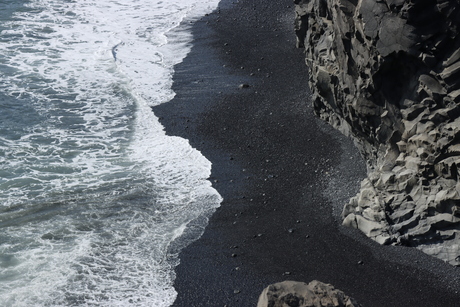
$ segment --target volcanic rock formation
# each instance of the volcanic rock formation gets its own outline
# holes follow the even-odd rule
[[[257,307],[340,307],[359,307],[355,300],[346,295],[341,291],[336,289],[331,285],[314,280],[308,284],[301,282],[289,281],[285,281],[271,285],[264,289],[261,295],[260,295]]]
[[[306,49],[306,61],[310,71],[309,83],[313,93],[314,108],[317,115],[347,135],[353,138],[368,165],[368,176],[361,184],[361,190],[345,207],[343,212],[344,224],[357,228],[381,244],[399,244],[416,247],[453,265],[460,265],[460,37],[460,0],[296,0],[296,31],[299,46]]]

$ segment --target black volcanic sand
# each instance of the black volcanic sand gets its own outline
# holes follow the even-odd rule
[[[223,0],[219,10],[193,24],[194,43],[192,51],[182,64],[176,65],[173,90],[178,94],[172,102],[153,108],[169,135],[177,135],[190,140],[191,145],[201,151],[213,164],[211,181],[224,200],[210,220],[203,236],[181,252],[175,285],[178,295],[174,306],[255,306],[260,292],[269,284],[285,280],[310,281],[316,279],[334,285],[366,306],[459,306],[459,270],[411,248],[380,246],[357,231],[343,227],[337,218],[344,203],[358,191],[359,182],[365,175],[364,163],[350,141],[313,116],[307,82],[307,71],[302,50],[296,49],[293,28],[294,8],[291,0],[273,1],[250,0],[234,2]],[[239,84],[248,84],[249,88],[239,88]]]

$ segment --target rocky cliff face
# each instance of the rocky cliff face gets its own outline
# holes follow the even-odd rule
[[[310,69],[310,86],[313,92],[314,109],[318,116],[354,139],[368,165],[368,177],[361,184],[361,191],[345,207],[343,212],[344,224],[358,228],[371,238],[382,244],[399,244],[416,247],[453,265],[460,265],[460,17],[460,0],[296,0],[296,31],[299,46],[306,49],[306,62]]]

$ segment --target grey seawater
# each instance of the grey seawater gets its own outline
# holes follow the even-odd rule
[[[181,61],[188,51],[191,38],[186,28],[179,26],[184,18],[195,18],[215,8],[218,1],[109,1],[66,1],[52,0],[20,1],[0,0],[0,306],[170,306],[177,295],[173,288],[174,268],[178,262],[177,254],[184,246],[200,236],[210,214],[219,206],[221,199],[208,180],[211,164],[184,139],[166,136],[150,106],[170,100],[174,95],[170,89],[173,65]]]

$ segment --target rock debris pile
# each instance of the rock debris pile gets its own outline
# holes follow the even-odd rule
[[[344,224],[357,228],[381,244],[398,244],[416,247],[453,265],[460,265],[460,27],[460,0],[296,0],[296,31],[298,46],[306,49],[306,62],[310,70],[310,85],[316,114],[354,140],[368,164],[368,176],[361,184],[361,190],[345,207],[343,212]]]

